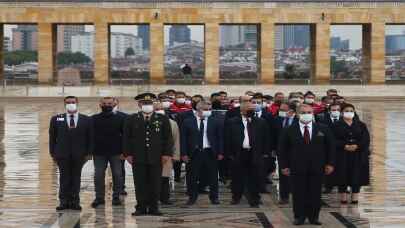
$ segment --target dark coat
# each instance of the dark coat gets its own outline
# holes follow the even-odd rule
[[[256,166],[263,166],[263,158],[264,154],[268,154],[272,147],[271,144],[271,140],[268,139],[268,126],[265,119],[254,117],[252,119],[252,124],[253,142],[250,142],[251,146],[252,160],[252,164]],[[236,163],[239,163],[241,158],[240,156],[243,149],[244,133],[244,126],[242,121],[242,117],[234,117],[236,118],[229,119],[226,125],[228,127],[225,131],[225,143],[227,144],[228,150],[226,150],[226,157]]]
[[[343,119],[334,124],[332,129],[336,139],[336,156],[337,156],[335,173],[333,178],[335,185],[350,185],[364,186],[369,184],[370,170],[369,172],[370,140],[370,136],[367,127],[363,122],[354,120],[350,127]],[[348,152],[344,150],[344,146],[348,144],[356,144],[360,148],[355,152]]]
[[[280,138],[278,148],[280,156],[280,162],[281,169],[288,168],[290,169],[291,175],[324,175],[324,170],[326,164],[335,166],[335,141],[333,137],[333,134],[327,126],[316,123],[312,123],[312,138],[309,145],[304,143],[304,138],[300,129],[299,122],[296,122],[292,125],[284,130]]]
[[[200,134],[199,129],[197,124],[197,120],[195,116],[186,119],[183,123],[181,131],[181,155],[183,156],[187,155],[187,156],[191,157],[195,151],[199,147],[198,145],[200,138]],[[224,135],[223,123],[220,119],[210,116],[207,123],[207,136],[214,156],[224,153],[224,144],[223,133]]]
[[[112,113],[105,113],[101,112],[92,116],[93,120],[94,128],[95,144],[94,155],[105,156],[114,156],[119,155],[123,153],[122,146],[122,140],[124,123],[126,116],[122,114],[117,112],[116,114]]]
[[[51,156],[56,159],[67,159],[65,158],[82,159],[88,155],[93,154],[94,148],[94,134],[93,123],[91,118],[83,114],[79,114],[78,120],[76,128],[69,129],[67,122],[66,114],[58,114],[60,115],[53,116],[50,121],[49,134],[49,151]]]
[[[275,143],[274,147],[277,149],[278,147],[279,139],[284,129],[288,128],[288,126],[285,126],[283,129],[283,123],[285,118],[277,116],[278,117],[274,117],[273,125],[274,133],[274,143]],[[295,117],[294,118],[292,121],[291,125],[298,123],[298,119],[299,118]],[[276,150],[277,152],[277,156],[279,156],[278,150]]]
[[[130,155],[134,157],[134,164],[147,164],[156,165],[161,163],[161,156],[165,155],[172,156],[173,152],[173,140],[170,122],[168,117],[164,115],[153,113],[150,119],[149,128],[150,126],[149,134],[147,134],[147,124],[142,113],[141,112],[128,116],[124,124],[123,146],[125,155]],[[147,142],[147,137],[150,140]]]

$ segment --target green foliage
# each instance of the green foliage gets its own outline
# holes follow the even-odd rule
[[[38,52],[36,51],[29,51],[23,50],[19,50],[17,51],[5,52],[4,55],[4,64],[11,66],[14,65],[19,65],[26,62],[37,62],[38,60]]]

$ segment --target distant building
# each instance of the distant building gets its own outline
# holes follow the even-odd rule
[[[251,44],[256,45],[258,40],[257,31],[257,26],[255,25],[224,25],[220,27],[221,41],[220,39],[221,44],[219,44],[223,47],[228,46],[233,46],[244,43],[248,43]]]
[[[276,50],[286,49],[294,47],[299,47],[304,49],[309,48],[310,44],[310,26],[308,25],[277,25],[276,27],[275,40],[275,44]]]
[[[150,44],[149,46],[150,40],[150,33],[149,26],[145,25],[138,25],[138,34],[137,34],[142,40],[142,46],[144,50],[149,50]]]
[[[133,49],[135,53],[142,53],[143,51],[143,42],[142,38],[139,37],[132,34],[124,33],[112,33],[111,35],[111,39],[110,43],[111,47],[111,57],[114,58],[118,58],[125,57],[125,52],[126,54],[127,49],[131,48]]]
[[[6,52],[12,51],[12,45],[10,37],[4,37],[3,40],[3,50]]]
[[[85,32],[85,25],[58,25],[57,30],[57,52],[73,52],[72,49],[72,36]]]
[[[385,38],[385,45],[386,51],[387,53],[391,53],[396,52],[401,50],[405,50],[405,34],[399,34],[397,35],[386,35]]]
[[[339,37],[331,37],[330,42],[330,46],[332,50],[338,50],[345,51],[349,50],[350,46],[348,45],[350,44],[349,40],[341,40],[341,38]]]
[[[169,46],[173,46],[173,44],[178,43],[190,43],[191,41],[191,32],[190,28],[186,25],[173,25],[170,27],[169,34]]]
[[[38,43],[37,34],[37,26],[35,25],[18,25],[17,27],[12,29],[12,50],[16,51],[17,50],[28,50],[33,51],[37,50]]]
[[[284,40],[283,26],[275,26],[275,50],[280,50],[284,49],[283,38]]]
[[[71,52],[80,52],[91,58],[93,61],[94,57],[94,32],[84,32],[71,36]]]

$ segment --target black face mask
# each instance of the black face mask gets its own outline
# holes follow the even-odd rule
[[[246,112],[246,116],[249,118],[250,118],[254,117],[255,113],[255,111],[253,110],[249,110]]]
[[[112,106],[102,106],[101,108],[103,113],[108,113],[112,112],[113,108]]]

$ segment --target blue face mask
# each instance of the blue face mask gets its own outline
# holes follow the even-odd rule
[[[256,112],[260,112],[262,109],[263,108],[262,104],[256,104],[255,111]]]

